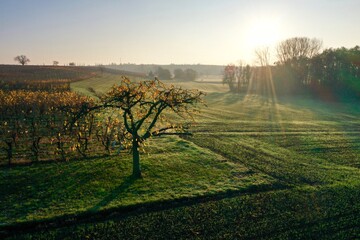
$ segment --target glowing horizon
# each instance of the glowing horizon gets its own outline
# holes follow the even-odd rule
[[[31,59],[30,64],[51,64],[55,59],[62,65],[71,62],[81,65],[133,63],[138,64],[207,64],[224,65],[241,60],[252,65],[254,58],[254,48],[265,46],[272,48],[280,41],[292,37],[315,37],[324,41],[324,47],[353,47],[360,43],[360,32],[357,25],[360,21],[360,16],[357,12],[360,7],[360,1],[353,0],[335,1],[323,0],[315,1],[305,0],[287,1],[283,0],[267,1],[262,0],[258,1],[227,0],[223,1],[209,0],[186,0],[176,3],[163,0],[147,1],[142,0],[130,1],[102,1],[98,0],[56,1],[34,0],[35,1],[3,0],[0,4],[0,28],[2,35],[0,39],[0,64],[16,64],[12,58],[23,53]]]

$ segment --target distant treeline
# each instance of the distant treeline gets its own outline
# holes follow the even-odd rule
[[[192,64],[171,64],[167,65],[145,64],[132,64],[128,63],[130,64],[123,64],[117,65],[113,64],[104,66],[107,68],[115,69],[125,71],[136,72],[140,73],[147,74],[151,72],[156,73],[159,67],[165,69],[166,69],[173,73],[176,69],[180,69],[184,71],[186,71],[186,69],[191,69],[197,72],[198,75],[221,75],[223,71],[224,67],[223,65],[214,65]]]
[[[170,80],[172,79],[180,81],[194,81],[199,76],[198,72],[191,68],[176,68],[172,71],[168,68],[163,67],[154,65],[156,68],[146,73],[138,72],[137,75],[141,77],[145,77],[149,79],[153,79],[156,78],[160,80]],[[122,66],[111,65],[110,67],[108,66],[101,66],[104,71],[117,71],[128,72],[128,70],[118,70],[115,68]],[[140,69],[134,68],[131,70],[136,71],[134,70],[140,71],[144,71],[144,69]],[[142,66],[140,65],[134,65],[137,66]],[[181,65],[184,66],[188,66],[186,65]],[[146,65],[141,65],[144,66]]]
[[[352,48],[326,49],[321,53],[309,58],[298,58],[290,59],[285,62],[279,62],[276,66],[272,68],[274,77],[274,81],[277,91],[288,93],[298,93],[309,92],[315,95],[330,94],[334,97],[339,96],[360,96],[360,47],[358,46]]]
[[[194,70],[189,68],[184,70],[180,68],[175,69],[172,74],[169,69],[161,68],[163,67],[158,67],[156,71],[155,72],[151,71],[148,73],[147,77],[150,79],[157,78],[163,80],[168,80],[172,79],[182,81],[194,81],[198,77],[198,73]]]
[[[268,49],[261,49],[256,52],[259,64],[258,66],[242,65],[229,65],[224,68],[223,75],[223,83],[229,85],[231,92],[253,92],[270,95],[279,94],[310,94],[331,100],[344,97],[360,97],[360,47],[348,48],[326,49],[320,53],[321,43],[318,39],[300,38],[291,38],[280,43],[276,49],[278,61],[274,65],[270,65],[269,61],[270,57]]]

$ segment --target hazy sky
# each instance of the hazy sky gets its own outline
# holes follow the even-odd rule
[[[323,40],[325,47],[353,47],[360,44],[360,0],[249,0],[89,0],[0,0],[0,64],[13,64],[15,55],[26,54],[31,60],[31,64],[51,64],[54,59],[65,65],[73,61],[79,64],[137,63],[180,64],[226,64],[242,60],[252,63],[254,48],[267,45],[272,46],[280,40],[296,36],[316,37]]]

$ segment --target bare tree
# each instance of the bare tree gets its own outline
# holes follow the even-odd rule
[[[238,65],[236,68],[237,87],[237,92],[240,92],[247,89],[251,75],[251,69],[250,65],[245,65],[245,63],[244,62],[240,60]]]
[[[14,61],[16,61],[20,63],[22,65],[24,65],[28,63],[29,61],[30,63],[30,59],[28,58],[24,55],[18,55],[20,56],[16,56],[14,59]]]
[[[284,64],[292,60],[298,60],[302,58],[311,58],[317,54],[318,54],[322,47],[322,41],[318,39],[314,38],[312,39],[305,37],[293,37],[295,38],[290,38],[283,41],[278,44],[276,48],[277,56],[278,60],[280,64]]]
[[[141,177],[139,148],[145,140],[153,136],[170,135],[175,135],[188,134],[186,126],[181,125],[178,121],[174,122],[163,113],[168,113],[172,112],[185,119],[192,118],[194,113],[192,108],[198,103],[202,102],[203,93],[197,90],[186,90],[172,86],[168,86],[159,81],[153,80],[138,82],[131,82],[128,78],[124,77],[119,85],[114,85],[108,93],[101,97],[104,108],[113,108],[121,110],[125,128],[132,146],[133,160],[133,177],[137,178]]]
[[[287,82],[291,82],[291,85],[298,90],[303,88],[311,82],[309,78],[310,59],[311,59],[319,53],[322,47],[322,41],[315,38],[311,39],[306,37],[296,37],[294,38],[290,38],[279,43],[276,49],[278,61],[279,66],[286,68],[286,71],[284,71],[287,75]]]
[[[228,64],[224,69],[223,80],[223,84],[225,84],[229,85],[229,88],[231,92],[236,92],[236,66],[233,64]]]
[[[255,54],[258,62],[261,65],[256,67],[256,74],[257,88],[260,93],[266,96],[268,96],[274,99],[275,95],[275,91],[272,79],[272,74],[270,64],[270,52],[269,47],[265,47],[263,48],[259,48],[255,50]]]
[[[237,92],[240,92],[242,86],[243,74],[244,65],[242,61],[240,59],[238,66],[236,67],[236,71],[235,75],[236,73],[237,83]]]
[[[241,61],[239,61],[239,65],[237,66],[233,64],[231,64],[227,65],[224,69],[223,78],[223,84],[225,84],[229,85],[230,91],[239,93],[244,90],[248,90],[247,89],[249,85],[252,72],[250,65],[246,65]]]
[[[265,47],[263,48],[259,48],[255,50],[255,53],[257,60],[261,67],[269,66],[270,58],[270,54],[269,47]]]

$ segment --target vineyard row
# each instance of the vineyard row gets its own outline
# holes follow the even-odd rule
[[[80,156],[85,157],[96,154],[109,154],[114,151],[117,152],[121,148],[126,148],[126,138],[122,124],[119,120],[119,116],[114,112],[97,113],[97,112],[90,113],[83,117],[78,118],[77,114],[84,108],[91,106],[94,103],[92,99],[69,91],[63,92],[50,92],[38,91],[34,92],[21,90],[15,91],[0,91],[0,163],[10,165],[17,162],[41,161],[43,160],[58,159],[65,160],[74,157]],[[105,119],[103,113],[107,116]]]

